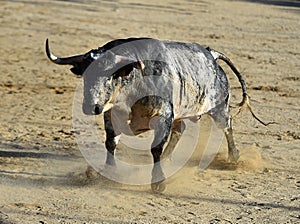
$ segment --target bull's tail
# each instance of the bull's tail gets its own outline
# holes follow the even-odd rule
[[[254,118],[259,122],[265,126],[276,123],[277,122],[270,122],[266,123],[264,122],[256,116],[251,107],[249,101],[249,97],[247,93],[246,85],[242,77],[242,76],[238,70],[227,56],[220,52],[214,50],[208,47],[207,50],[211,53],[215,60],[219,59],[222,60],[230,67],[237,77],[241,85],[243,96],[243,97],[242,101],[238,104],[239,108],[237,113],[233,116],[237,116],[244,108],[248,108]]]

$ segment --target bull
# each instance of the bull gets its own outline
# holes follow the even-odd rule
[[[196,122],[204,114],[210,115],[218,127],[224,130],[228,145],[228,161],[235,163],[239,160],[239,151],[234,143],[231,118],[229,112],[230,89],[227,77],[221,66],[217,63],[217,59],[224,60],[238,78],[242,91],[242,100],[239,106],[239,112],[245,107],[249,108],[254,118],[264,125],[268,125],[255,116],[250,106],[245,83],[240,73],[228,57],[222,53],[210,48],[205,48],[198,44],[159,40],[148,38],[131,38],[114,40],[97,49],[93,49],[86,53],[64,58],[57,57],[50,52],[48,38],[46,42],[46,54],[51,61],[60,65],[72,65],[71,71],[78,76],[83,76],[84,82],[84,97],[82,107],[83,113],[87,115],[95,115],[104,114],[104,121],[106,136],[105,145],[107,150],[106,165],[115,166],[114,152],[120,135],[124,131],[113,125],[111,110],[117,107],[117,99],[122,99],[121,103],[130,108],[130,115],[119,118],[120,122],[128,123],[133,134],[136,135],[154,129],[154,139],[150,149],[153,158],[152,181],[151,187],[154,192],[162,192],[165,188],[164,175],[160,162],[166,151],[171,152],[178,141],[184,129],[183,119],[189,119]],[[153,88],[162,91],[162,95],[152,94],[142,95],[140,94]],[[137,102],[130,102],[131,96],[139,96]],[[155,77],[146,81],[145,77]],[[97,66],[89,66],[93,63],[97,63]],[[166,142],[170,142],[165,148]]]

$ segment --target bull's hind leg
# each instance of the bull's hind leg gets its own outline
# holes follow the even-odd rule
[[[174,120],[173,126],[171,132],[169,141],[162,154],[161,159],[170,159],[172,155],[173,151],[175,148],[185,128],[185,125],[183,121],[181,120],[176,120],[175,122]]]
[[[231,119],[229,116],[227,109],[217,109],[219,110],[215,110],[211,115],[214,120],[216,124],[219,128],[223,129],[224,133],[225,134],[228,146],[228,161],[236,163],[238,160],[239,156],[239,152],[235,145],[233,137],[233,133]]]
[[[238,161],[239,157],[239,152],[235,145],[233,137],[233,132],[231,122],[231,118],[229,118],[228,123],[229,123],[228,127],[225,128],[224,131],[227,141],[228,147],[228,158],[229,162],[233,162],[236,163]]]

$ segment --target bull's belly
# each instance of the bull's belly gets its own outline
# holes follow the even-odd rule
[[[204,105],[196,104],[192,106],[184,106],[180,105],[176,107],[175,105],[174,110],[174,120],[185,119],[194,119],[206,113],[211,109],[210,105],[206,104]]]
[[[129,124],[130,130],[131,131],[133,135],[138,135],[142,133],[146,132],[152,129],[156,126],[157,120],[158,115],[152,117],[150,116],[138,116],[136,115],[129,120]],[[174,118],[174,120],[179,120],[188,119],[194,122],[196,122],[201,116],[209,111],[210,107],[203,105],[197,104],[192,107],[174,108],[176,110]]]
[[[179,95],[173,95],[173,100],[174,118],[175,120],[182,119],[197,117],[198,117],[208,112],[213,108],[214,108],[216,104],[214,94],[209,94],[204,96],[204,94],[200,91],[194,91],[194,94],[191,94],[191,96],[180,97]]]

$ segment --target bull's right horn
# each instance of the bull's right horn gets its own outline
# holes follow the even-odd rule
[[[49,59],[54,63],[62,65],[73,65],[77,62],[82,62],[83,60],[83,56],[85,55],[79,55],[63,58],[56,57],[56,56],[51,53],[49,46],[49,42],[47,38],[46,41],[46,53]]]

